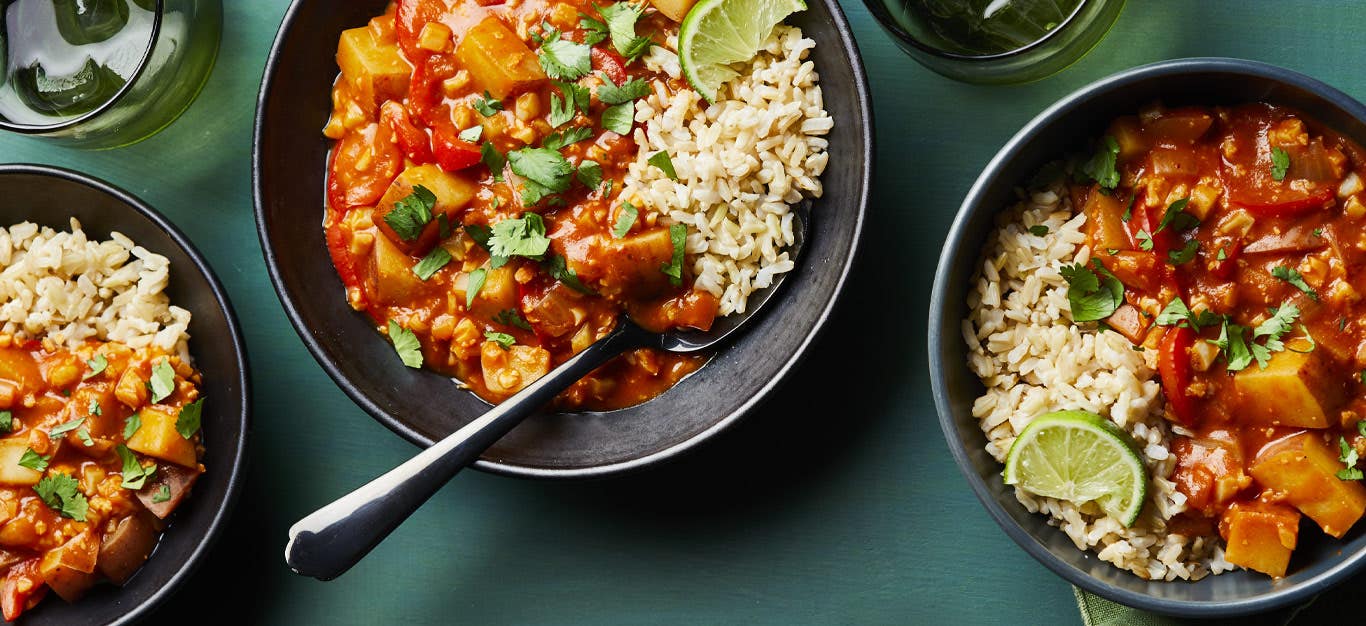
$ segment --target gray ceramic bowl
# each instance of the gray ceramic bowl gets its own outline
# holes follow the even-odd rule
[[[532,416],[487,451],[475,467],[504,474],[554,478],[598,476],[642,467],[672,457],[723,430],[756,406],[795,365],[822,326],[840,292],[859,240],[872,169],[872,122],[866,81],[852,34],[836,0],[818,0],[789,20],[818,43],[811,56],[821,77],[826,107],[837,124],[830,136],[830,164],[823,176],[826,194],[813,205],[809,239],[783,292],[740,336],[723,345],[708,364],[660,396],[637,407],[602,413],[549,413]],[[273,283],[295,328],[315,358],[350,397],[377,420],[415,444],[429,446],[488,410],[489,405],[437,372],[404,368],[368,318],[347,306],[342,285],[327,255],[322,227],[325,162],[330,143],[320,133],[328,117],[338,35],[343,29],[361,26],[384,10],[386,0],[337,3],[324,0],[296,0],[283,21],[267,66],[257,112],[253,173],[258,230]]]
[[[177,510],[150,559],[123,587],[99,584],[79,601],[69,604],[52,594],[18,620],[23,624],[72,626],[132,623],[145,617],[191,575],[222,531],[240,491],[244,471],[250,398],[245,347],[228,297],[212,270],[182,233],[160,215],[131,194],[96,179],[67,170],[47,166],[0,164],[0,198],[5,199],[3,226],[26,221],[61,230],[70,229],[69,220],[75,216],[89,236],[107,240],[111,231],[119,231],[149,250],[167,257],[172,265],[167,293],[175,304],[192,312],[190,350],[203,377],[205,465],[208,470],[196,483],[188,501]]]
[[[1121,603],[1163,613],[1197,617],[1230,616],[1263,611],[1301,601],[1344,580],[1366,563],[1366,523],[1358,523],[1343,540],[1333,540],[1316,531],[1302,533],[1287,577],[1278,582],[1258,573],[1239,571],[1208,577],[1198,582],[1147,582],[1078,550],[1062,532],[1046,524],[1043,516],[1028,514],[1001,480],[1001,467],[983,448],[986,440],[971,412],[972,402],[984,389],[968,366],[959,324],[966,315],[967,289],[995,215],[1013,201],[1013,190],[1044,164],[1078,148],[1102,132],[1113,117],[1134,113],[1141,104],[1158,98],[1169,104],[1230,104],[1251,101],[1266,101],[1296,107],[1357,141],[1366,144],[1366,106],[1326,84],[1291,71],[1261,63],[1231,59],[1204,58],[1175,60],[1140,67],[1100,80],[1062,99],[1026,125],[997,153],[970,190],[952,226],[939,262],[929,316],[929,357],[934,398],[949,447],[977,496],[1006,533],[1036,559],[1075,585]]]

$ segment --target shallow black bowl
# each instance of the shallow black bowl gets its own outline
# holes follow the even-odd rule
[[[596,476],[644,466],[686,450],[733,423],[763,399],[802,356],[838,297],[858,242],[871,176],[872,123],[866,81],[848,25],[835,0],[819,0],[790,20],[818,43],[813,53],[828,110],[837,122],[830,138],[830,165],[824,175],[825,196],[814,204],[811,235],[784,292],[742,336],[721,349],[709,364],[658,398],[637,407],[605,413],[549,414],[533,416],[489,450],[475,466],[498,473],[542,477]],[[367,317],[350,309],[326,251],[323,230],[325,160],[330,142],[320,135],[330,111],[330,89],[337,70],[334,59],[338,35],[343,29],[361,26],[385,9],[385,0],[339,3],[320,0],[296,0],[285,18],[267,65],[257,113],[253,175],[258,229],[272,280],[293,324],[313,355],[347,394],[376,419],[415,444],[427,446],[487,411],[487,404],[440,374],[403,367]]]
[[[242,480],[248,425],[249,389],[245,348],[228,297],[208,265],[180,231],[136,197],[107,183],[64,169],[32,165],[0,165],[0,198],[4,198],[0,221],[6,226],[26,221],[68,231],[70,218],[77,218],[90,238],[107,239],[111,231],[120,231],[148,250],[170,260],[170,281],[167,292],[173,303],[192,312],[190,351],[203,375],[205,464],[207,471],[196,483],[191,495],[170,520],[170,525],[145,566],[125,586],[99,585],[77,603],[68,604],[51,594],[39,606],[21,616],[25,625],[87,625],[134,622],[174,593],[175,587],[188,578],[221,531],[236,500]]]
[[[933,391],[942,427],[954,457],[980,500],[1009,536],[1034,557],[1073,584],[1124,604],[1163,613],[1205,617],[1248,614],[1301,601],[1348,578],[1366,562],[1366,524],[1359,524],[1342,540],[1333,540],[1316,531],[1302,533],[1287,577],[1276,582],[1261,574],[1239,571],[1208,577],[1198,582],[1146,582],[1075,548],[1061,531],[1046,524],[1043,516],[1028,514],[1001,480],[1001,467],[983,448],[987,440],[971,414],[971,404],[984,388],[969,369],[960,324],[967,314],[966,298],[971,278],[996,215],[1014,201],[1013,189],[1023,184],[1042,165],[1086,145],[1117,116],[1135,113],[1140,105],[1159,98],[1169,105],[1220,104],[1261,101],[1293,106],[1359,142],[1366,143],[1366,106],[1317,80],[1267,64],[1231,59],[1182,59],[1140,67],[1106,78],[1069,95],[1036,117],[1001,149],[974,184],[958,213],[941,255],[929,315],[929,357]]]

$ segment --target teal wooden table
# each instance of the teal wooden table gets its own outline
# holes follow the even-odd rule
[[[349,402],[308,355],[287,322],[265,272],[252,218],[250,178],[251,125],[264,59],[287,4],[282,0],[226,0],[226,26],[219,61],[207,88],[190,110],[168,130],[133,148],[82,153],[11,135],[0,137],[0,160],[65,165],[109,180],[143,197],[179,224],[208,257],[233,296],[250,349],[255,397],[247,484],[230,529],[194,578],[158,616],[166,620],[234,618],[281,624],[468,623],[925,623],[1080,623],[1070,587],[1019,550],[988,518],[952,462],[936,421],[925,370],[925,311],[940,244],[962,196],[989,157],[1024,123],[1051,102],[1087,82],[1137,64],[1183,56],[1222,55],[1258,59],[1300,70],[1366,99],[1365,2],[1132,0],[1110,35],[1087,58],[1057,76],[1026,86],[980,87],[955,83],[926,71],[898,52],[857,0],[844,0],[870,75],[875,104],[879,159],[863,255],[828,330],[780,396],[723,437],[673,464],[635,476],[589,483],[541,483],[468,472],[451,483],[357,568],[328,584],[291,575],[281,556],[291,522],[416,452]]]

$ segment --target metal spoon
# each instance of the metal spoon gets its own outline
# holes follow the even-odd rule
[[[711,348],[732,335],[770,301],[790,272],[777,275],[771,287],[750,294],[746,313],[718,318],[710,331],[680,330],[657,334],[643,329],[623,315],[614,330],[499,405],[397,467],[295,523],[290,529],[284,559],[294,572],[328,581],[341,575],[359,561],[462,469],[476,460],[489,447],[566,388],[616,356],[634,348],[653,347],[684,354]],[[786,250],[795,261],[806,239],[809,220],[809,201],[795,206],[794,242]]]

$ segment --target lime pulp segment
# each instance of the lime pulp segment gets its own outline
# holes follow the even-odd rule
[[[1148,477],[1138,449],[1130,436],[1113,423],[1096,414],[1082,411],[1060,411],[1035,418],[1018,437],[1009,450],[1004,474],[1005,482],[1037,495],[1065,500],[1078,505],[1094,501],[1107,514],[1130,526],[1136,521],[1146,498]]]
[[[774,27],[789,15],[807,8],[802,0],[700,0],[686,15],[680,28],[679,41],[680,66],[686,79],[708,102],[714,102],[719,86],[738,75],[731,65],[751,60],[772,32]]]

